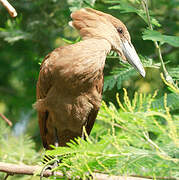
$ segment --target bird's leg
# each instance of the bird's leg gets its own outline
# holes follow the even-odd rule
[[[44,173],[46,170],[51,170],[55,167],[52,166],[54,165],[56,161],[53,157],[54,156],[49,156],[45,155],[43,159],[43,163],[44,165],[40,173],[40,180],[42,180]]]
[[[54,161],[52,164],[49,164],[45,165],[40,174],[40,180],[44,177],[43,176],[44,171],[46,171],[48,169],[52,170],[53,169],[57,167],[58,167],[58,163],[60,163],[60,160],[57,160],[57,156],[55,156]],[[55,136],[55,142],[54,143],[55,147],[58,147],[59,145],[58,141],[59,143],[59,141],[57,133],[57,129],[55,127],[55,134],[54,132]],[[46,158],[48,158],[48,159],[52,158],[53,160],[53,157],[51,156]]]
[[[58,147],[59,145],[59,141],[57,131],[56,127],[55,130],[55,144],[54,142],[55,147]]]
[[[59,140],[57,130],[55,127],[55,144],[54,142],[55,147],[59,147]],[[56,160],[54,164],[53,163],[53,168],[58,167],[58,163],[60,163],[60,160]],[[57,156],[54,157],[57,159]]]

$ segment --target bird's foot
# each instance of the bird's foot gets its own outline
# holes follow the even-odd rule
[[[58,167],[59,163],[61,163],[61,160],[60,160],[56,158],[50,157],[50,160],[48,156],[48,161],[49,159],[48,163],[46,159],[46,162],[43,168],[42,169],[41,173],[40,174],[40,180],[42,180],[44,172],[47,170],[52,170]]]

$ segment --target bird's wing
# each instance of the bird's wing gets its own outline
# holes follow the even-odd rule
[[[40,69],[39,78],[38,80],[36,89],[37,101],[35,104],[35,108],[37,109],[38,113],[38,119],[39,123],[40,133],[42,139],[43,145],[46,149],[47,148],[46,133],[47,133],[46,122],[48,118],[49,114],[48,110],[44,107],[43,101],[52,85],[51,80],[52,82],[52,76],[50,71],[46,63],[47,63],[48,59],[50,58],[50,54],[48,54],[44,59],[41,65]]]
[[[82,115],[82,119],[86,118],[86,128],[88,135],[92,128],[98,112],[100,104],[103,85],[103,71],[106,55],[106,53],[110,47],[109,47],[108,43],[101,45],[99,40],[93,39],[95,40],[90,40],[82,41],[76,44],[63,47],[56,49],[45,58],[41,66],[39,77],[37,84],[37,97],[36,108],[38,112],[40,132],[44,147],[47,149],[49,144],[54,144],[54,132],[53,125],[57,128],[63,129],[66,127],[61,127],[61,123],[67,123],[63,125],[69,127],[69,124],[67,122],[73,124]],[[82,95],[83,93],[89,96],[89,100],[91,103],[87,110],[83,111],[83,115],[79,114],[77,118],[76,115],[71,118],[72,110],[67,110],[67,106],[71,105],[74,109],[76,107],[74,99],[75,99]],[[76,128],[81,130],[81,126],[82,122],[78,122],[80,127]],[[58,115],[58,119],[51,119]],[[86,105],[83,101],[82,104],[86,107]],[[91,106],[94,107],[90,109]],[[87,104],[90,104],[88,101]],[[63,114],[66,113],[66,116]],[[51,122],[56,123],[52,124]],[[56,113],[54,117],[54,113]],[[81,132],[77,133],[80,134]]]
[[[98,105],[93,107],[90,112],[87,120],[86,126],[85,126],[87,134],[89,135],[92,129],[98,113],[100,107],[99,104]],[[99,73],[95,82],[95,86],[97,91],[100,98],[102,99],[102,95],[104,82],[103,74],[103,70],[99,71]]]
[[[49,92],[54,86],[54,82],[59,81],[59,86],[63,84],[60,83],[60,79],[54,79],[56,78],[55,71],[57,66],[63,70],[64,68],[65,70],[65,62],[63,56],[67,57],[69,51],[67,51],[67,47],[69,46],[63,46],[65,47],[60,47],[56,49],[47,55],[44,59],[41,65],[40,70],[39,76],[37,84],[36,91],[37,100],[35,104],[34,103],[34,108],[37,109],[38,113],[38,119],[40,131],[41,139],[42,137],[43,146],[48,149],[49,148],[49,141],[52,142],[54,141],[54,138],[52,132],[49,132],[49,131],[49,127],[47,127],[47,120],[51,118],[50,115],[50,111],[47,106],[46,102],[46,98]],[[61,74],[61,77],[62,81],[64,77]],[[49,133],[51,134],[50,141],[49,138]],[[61,62],[60,66],[57,62]],[[50,143],[50,144],[54,144],[55,143]]]

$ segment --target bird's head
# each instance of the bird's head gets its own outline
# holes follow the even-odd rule
[[[117,52],[122,58],[123,60],[127,60],[130,64],[136,68],[143,77],[145,77],[145,71],[139,58],[131,42],[130,34],[129,33],[126,27],[120,20],[116,18],[111,15],[105,13],[89,8],[84,8],[86,9],[81,9],[72,13],[71,16],[73,20],[72,22],[72,26],[73,26],[80,31],[80,35],[85,39],[90,38],[96,38],[101,39],[99,38],[105,39],[111,44],[111,48]]]

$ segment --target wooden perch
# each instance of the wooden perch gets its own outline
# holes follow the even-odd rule
[[[0,0],[0,1],[5,8],[6,8],[9,13],[11,17],[16,17],[17,15],[17,13],[13,6],[6,0]]]
[[[19,165],[8,163],[0,162],[0,172],[3,172],[8,174],[4,177],[8,177],[10,175],[20,174],[23,175],[33,175],[43,169],[42,168],[42,167],[37,165],[35,166],[27,165],[23,164]],[[137,176],[125,177],[127,176],[110,176],[106,174],[98,173],[93,173],[93,176],[95,180],[149,180],[153,179],[153,177]],[[52,172],[49,170],[45,170],[43,173],[43,177],[48,177],[54,175],[58,176],[59,177],[64,177],[63,173],[59,172],[60,171]],[[172,177],[155,177],[159,180],[177,180],[176,178]]]
[[[18,174],[27,175],[34,175],[34,173],[38,172],[38,171],[43,168],[39,166],[22,165],[18,165],[9,163],[0,162],[0,172],[2,172],[6,173],[10,175]],[[94,173],[94,179],[99,180],[149,180],[145,178],[134,177],[118,176],[109,176],[105,174],[98,173]],[[53,173],[49,170],[45,170],[43,174],[44,177],[48,177],[52,175],[56,175],[62,177],[63,177],[63,174],[61,172],[57,172]]]
[[[19,165],[8,163],[0,162],[0,172],[4,172],[8,174],[14,175],[15,174],[31,175],[32,175],[38,171],[40,169],[42,168],[39,166],[34,166],[26,165],[22,164],[24,165]],[[52,175],[52,172],[49,170],[45,170],[47,171],[44,171],[43,175],[44,177],[48,177]],[[61,173],[58,175],[63,176],[63,174]]]

